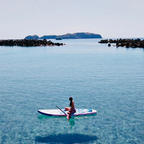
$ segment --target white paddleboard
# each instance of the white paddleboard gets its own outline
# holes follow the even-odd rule
[[[66,116],[63,112],[58,109],[39,109],[38,112],[44,115],[53,116]],[[97,113],[97,111],[93,109],[76,109],[76,113],[73,114],[73,116],[79,116],[88,115],[92,115]],[[66,112],[63,108],[62,110],[67,114],[67,110]]]

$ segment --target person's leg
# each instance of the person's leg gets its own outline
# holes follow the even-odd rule
[[[67,117],[68,121],[70,118],[70,113],[68,112]]]
[[[70,111],[70,108],[69,107],[65,107],[65,111]]]

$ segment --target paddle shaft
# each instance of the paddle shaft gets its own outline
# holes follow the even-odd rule
[[[67,115],[62,109],[57,106],[56,105],[57,108],[67,116]]]

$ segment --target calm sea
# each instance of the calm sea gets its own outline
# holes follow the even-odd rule
[[[97,40],[93,39],[94,40],[67,40],[61,41],[67,44],[61,47],[32,47],[28,48],[16,47],[0,47],[0,144],[31,144],[35,143],[62,144],[77,144],[81,143],[85,144],[89,143],[100,144],[144,144],[144,49],[132,49],[109,47],[97,43]],[[77,108],[92,108],[97,110],[98,112],[96,116],[74,118],[68,122],[66,118],[53,118],[40,115],[37,111],[39,109],[56,109],[56,105],[63,108],[69,105],[68,99],[71,95],[74,99]]]

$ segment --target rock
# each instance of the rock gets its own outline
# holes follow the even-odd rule
[[[108,43],[108,47],[111,47],[111,45],[112,44]]]
[[[115,43],[116,45],[116,47],[123,47],[130,48],[128,47],[135,48],[144,48],[144,40],[138,39],[119,39],[115,40],[109,39],[110,40],[106,39],[104,40],[99,41],[99,43],[103,43],[106,44],[107,42],[109,47],[110,45],[108,44]]]
[[[32,40],[22,39],[20,40],[0,40],[0,46],[18,46],[27,47],[42,46],[61,46],[65,44],[62,43],[55,43],[51,41],[47,41],[46,39],[42,40]]]

